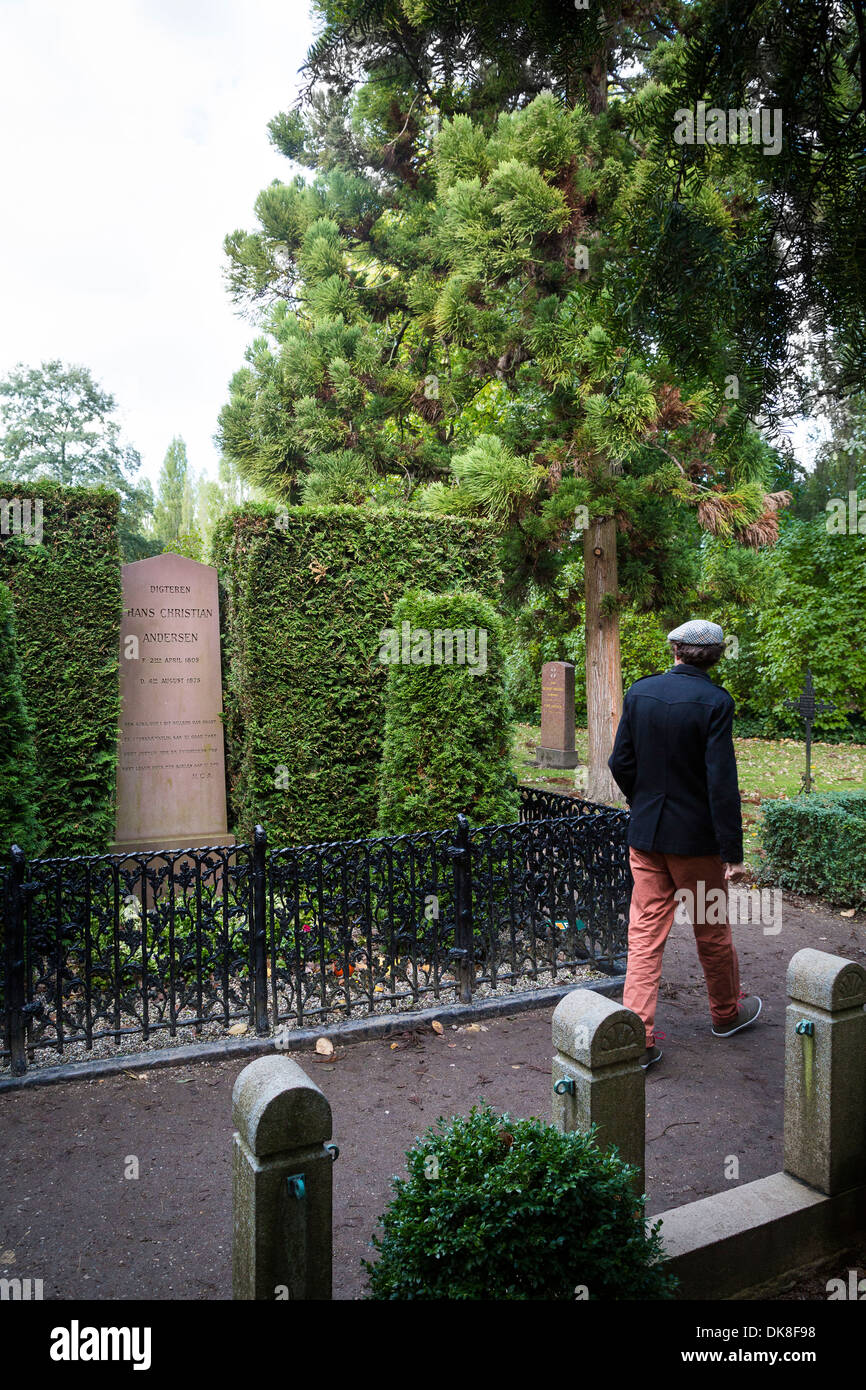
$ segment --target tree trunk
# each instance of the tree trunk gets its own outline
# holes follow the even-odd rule
[[[591,520],[584,533],[586,687],[589,752],[587,799],[601,803],[623,805],[624,799],[607,767],[622,709],[622,683],[618,612],[605,613],[602,602],[605,595],[617,596],[618,590],[616,539],[616,525],[613,518]]]

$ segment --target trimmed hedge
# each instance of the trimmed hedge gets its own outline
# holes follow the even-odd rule
[[[501,583],[494,530],[487,524],[404,511],[340,506],[319,508],[293,507],[280,513],[272,506],[249,504],[223,518],[215,529],[212,551],[223,585],[223,652],[230,819],[236,833],[248,838],[257,820],[265,824],[272,844],[358,837],[376,833],[378,778],[384,730],[384,698],[388,667],[378,660],[381,630],[390,626],[394,605],[408,588],[421,582],[437,589],[470,588],[492,598]]]
[[[511,728],[506,709],[502,626],[491,604],[472,592],[436,594],[412,589],[396,606],[391,624],[394,652],[383,643],[383,654],[395,658],[388,663],[385,733],[379,789],[379,828],[385,835],[444,828],[453,822],[457,812],[465,812],[476,825],[510,822],[519,819],[519,795],[511,766]],[[462,631],[466,659],[459,665],[455,632]],[[451,634],[450,652],[444,632]]]
[[[53,854],[91,854],[106,849],[115,835],[115,778],[119,708],[119,632],[122,605],[120,553],[118,543],[118,495],[107,489],[64,488],[52,483],[16,483],[0,481],[0,498],[42,499],[42,542],[29,545],[22,535],[13,534],[0,538],[0,578],[8,584],[14,600],[25,704],[33,724],[36,761],[35,810],[45,838],[45,852]]]
[[[801,795],[789,800],[774,800],[763,803],[762,841],[766,856],[760,878],[792,891],[818,895],[830,902],[851,905],[866,903],[866,791]]]
[[[35,760],[32,723],[25,707],[18,651],[14,609],[11,592],[5,584],[0,583],[0,789],[0,846],[5,854],[11,844],[18,844],[29,856],[38,852],[39,838],[35,810]]]
[[[676,1282],[665,1264],[659,1221],[648,1230],[644,1217],[644,1197],[636,1197],[631,1184],[635,1171],[614,1152],[600,1152],[593,1131],[564,1133],[536,1119],[515,1119],[483,1105],[428,1130],[407,1153],[408,1177],[392,1179],[394,1195],[382,1219],[383,1233],[371,1239],[379,1260],[363,1262],[368,1276],[368,1297],[385,1300],[580,1300],[669,1299],[675,1296]]]

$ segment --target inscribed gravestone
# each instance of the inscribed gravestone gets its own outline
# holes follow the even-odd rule
[[[541,733],[536,762],[539,767],[573,768],[579,763],[575,748],[575,677],[573,664],[565,662],[548,662],[542,666],[541,717]]]
[[[182,848],[235,842],[227,833],[217,572],[214,568],[174,554],[165,554],[122,566],[123,604],[120,653],[121,722],[117,780],[116,849]]]

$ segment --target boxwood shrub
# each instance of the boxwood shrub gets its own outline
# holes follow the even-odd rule
[[[866,790],[803,795],[787,800],[771,800],[763,803],[762,841],[765,852],[761,880],[795,892],[820,895],[829,902],[856,905],[866,903]]]
[[[475,825],[516,821],[519,816],[519,796],[511,765],[511,727],[506,708],[501,624],[491,604],[471,592],[438,594],[412,589],[396,606],[390,629],[397,652],[389,653],[383,642],[383,655],[416,656],[418,661],[390,660],[385,703],[385,730],[379,790],[379,828],[385,835],[440,829],[452,824],[457,813],[464,811]],[[475,664],[457,662],[456,632],[463,632],[464,654]]]
[[[396,510],[346,506],[277,508],[249,504],[222,519],[215,530],[212,550],[223,584],[224,697],[231,829],[248,838],[256,821],[263,822],[274,845],[375,835],[378,809],[378,778],[385,722],[384,699],[388,666],[379,661],[380,631],[390,625],[395,604],[406,591],[420,582],[439,590],[470,588],[493,598],[501,582],[494,530],[487,524]]]
[[[659,1223],[646,1229],[643,1197],[636,1198],[632,1184],[634,1171],[613,1152],[600,1152],[593,1132],[564,1134],[536,1119],[515,1119],[481,1104],[466,1117],[453,1117],[428,1130],[407,1153],[408,1178],[393,1179],[394,1196],[381,1220],[383,1234],[372,1237],[379,1260],[365,1263],[370,1298],[393,1300],[555,1300],[666,1299],[675,1296],[675,1281],[664,1265]]]
[[[26,710],[22,684],[12,595],[6,584],[0,583],[0,789],[0,855],[4,859],[11,845],[16,843],[29,855],[37,854],[40,840],[35,809],[35,760],[32,723]]]
[[[25,704],[33,724],[36,762],[35,810],[45,836],[45,852],[60,855],[91,854],[105,850],[113,840],[115,828],[115,784],[119,711],[119,634],[122,605],[120,552],[118,541],[118,494],[108,489],[64,488],[49,482],[16,483],[0,480],[0,498],[42,501],[42,540],[31,545],[21,533],[0,537],[0,580],[6,581],[13,596]]]

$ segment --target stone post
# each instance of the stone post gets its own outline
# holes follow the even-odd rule
[[[788,1173],[828,1196],[866,1182],[866,1011],[866,970],[856,962],[807,947],[793,955],[787,971],[787,990],[790,1000],[786,1012],[784,1167]]]
[[[634,1187],[641,1195],[645,1190],[645,1074],[640,1064],[646,1049],[644,1025],[638,1016],[595,991],[578,988],[564,997],[553,1012],[553,1081],[552,1122],[561,1132],[586,1131],[593,1123],[598,1125],[597,1141],[604,1150],[616,1146],[622,1159],[640,1169]]]
[[[239,1075],[233,1088],[233,1119],[238,1131],[233,1135],[233,1235],[232,1258],[233,1300],[311,1299],[328,1300],[332,1297],[332,1171],[336,1148],[325,1146],[332,1133],[331,1109],[325,1096],[293,1060],[271,1054],[253,1061]]]

